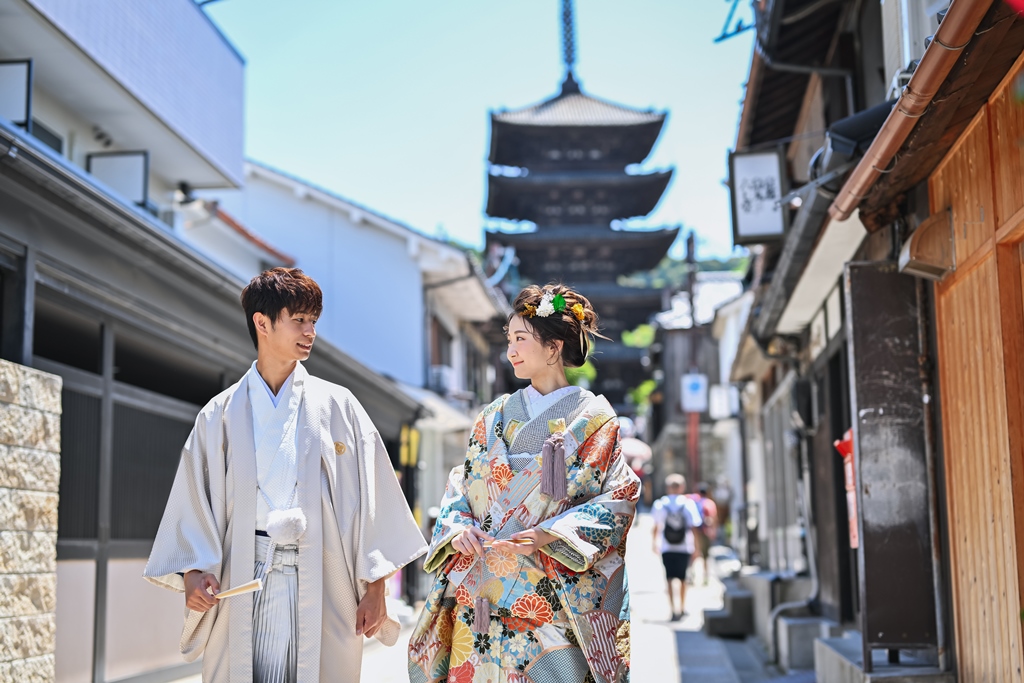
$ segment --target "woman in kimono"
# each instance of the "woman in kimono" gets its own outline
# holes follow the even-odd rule
[[[626,536],[633,519],[641,484],[620,454],[617,417],[606,398],[567,383],[564,368],[584,365],[597,329],[598,317],[586,298],[562,285],[525,288],[516,299],[507,324],[508,358],[518,378],[531,381],[529,387],[493,401],[476,420],[464,464],[452,470],[424,567],[437,575],[410,644],[410,682],[485,683],[622,683],[629,678],[629,604],[624,562]]]

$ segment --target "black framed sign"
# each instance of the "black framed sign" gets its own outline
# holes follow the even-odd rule
[[[788,220],[788,207],[781,204],[780,200],[784,193],[783,157],[779,149],[751,152],[732,152],[729,156],[730,188],[732,199],[732,224],[734,245],[760,244],[780,240],[784,235]]]

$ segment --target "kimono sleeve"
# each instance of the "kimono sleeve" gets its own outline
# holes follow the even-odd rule
[[[440,569],[448,558],[457,552],[451,544],[452,540],[466,529],[476,525],[465,490],[464,481],[464,466],[460,465],[451,471],[444,496],[441,502],[441,509],[436,521],[423,570],[433,573]]]
[[[212,482],[209,456],[220,453],[221,437],[216,416],[201,413],[184,447],[169,497],[144,574],[145,578],[153,584],[179,592],[184,592],[183,574],[194,569],[220,577],[223,558],[224,516],[214,512],[218,508],[223,508],[223,477],[214,476]]]
[[[632,523],[640,490],[640,482],[636,475],[627,465],[619,447],[617,420],[612,419],[590,437],[586,462],[606,470],[600,493],[589,500],[541,523],[538,527],[559,538],[539,550],[576,572],[586,571],[602,558],[619,547]]]
[[[363,582],[372,583],[388,576],[423,554],[426,544],[399,483],[381,436],[358,401],[349,395],[349,408],[354,416],[361,434],[359,460],[360,491],[358,537],[355,561],[356,579]]]
[[[358,500],[353,539],[355,579],[361,585],[371,584],[385,578],[423,554],[426,544],[396,476],[383,439],[367,412],[348,389],[335,388],[335,418],[339,419],[338,432],[345,423],[354,433],[358,481],[357,495]]]

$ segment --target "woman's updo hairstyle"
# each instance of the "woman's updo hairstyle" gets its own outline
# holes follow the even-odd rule
[[[592,347],[594,336],[605,338],[598,333],[598,316],[587,298],[563,284],[550,284],[543,287],[531,285],[523,289],[514,300],[512,307],[513,311],[508,317],[506,328],[514,316],[519,315],[532,326],[534,335],[545,345],[558,341],[563,341],[561,357],[565,367],[580,367],[585,363]],[[551,312],[552,301],[558,302]],[[564,303],[558,301],[559,295]]]

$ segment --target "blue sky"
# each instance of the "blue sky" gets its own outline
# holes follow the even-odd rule
[[[437,0],[220,0],[203,8],[246,58],[246,150],[249,157],[307,179],[430,234],[443,233],[476,247],[483,243],[486,160],[490,109],[522,107],[554,95],[563,77],[559,0]],[[751,50],[750,32],[715,45],[730,5],[726,0],[577,0],[577,76],[587,93],[634,107],[668,109],[670,119],[645,169],[676,167],[675,178],[655,212],[639,225],[680,225],[697,230],[699,256],[726,255],[731,249],[728,194],[724,185],[727,150],[733,145]],[[743,2],[737,16],[747,16],[747,3]],[[681,254],[681,239],[672,254]]]

